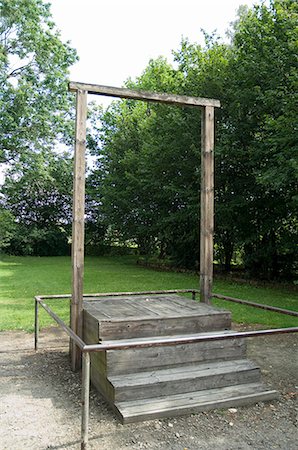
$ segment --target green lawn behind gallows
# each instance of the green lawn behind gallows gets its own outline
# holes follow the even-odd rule
[[[6,330],[19,329],[33,332],[34,326],[34,295],[67,294],[71,293],[71,261],[69,257],[16,257],[2,255],[0,259],[0,330]],[[199,288],[198,276],[190,274],[163,272],[144,268],[137,265],[135,257],[86,257],[85,264],[84,293],[154,290],[169,289]],[[259,287],[215,278],[213,292],[297,311],[297,296],[293,290],[285,287]],[[234,322],[259,323],[266,326],[279,327],[298,326],[297,318],[216,300],[214,304],[232,310]],[[56,313],[68,323],[69,317],[69,301],[51,301],[51,305]],[[41,327],[48,326],[54,322],[43,310],[40,316]]]

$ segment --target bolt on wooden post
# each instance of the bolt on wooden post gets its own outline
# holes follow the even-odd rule
[[[82,338],[83,311],[83,287],[84,265],[84,226],[85,204],[85,162],[86,140],[87,99],[87,91],[82,90],[78,90],[77,93],[75,140],[74,163],[73,192],[73,210],[72,233],[72,292],[70,316],[71,328],[78,336]],[[70,346],[72,370],[78,370],[81,366],[81,353],[79,349],[72,340]]]
[[[210,303],[212,290],[213,270],[213,245],[214,223],[214,107],[207,106],[202,109],[201,130],[201,205],[200,228],[200,300],[206,303]]]

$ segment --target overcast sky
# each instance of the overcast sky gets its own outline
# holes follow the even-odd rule
[[[161,55],[167,57],[171,62],[171,50],[177,50],[181,41],[181,37],[187,37],[192,42],[203,43],[201,28],[211,33],[215,28],[220,35],[224,36],[230,22],[234,21],[239,5],[246,4],[250,6],[258,0],[123,0],[48,0],[52,5],[52,12],[55,23],[62,33],[63,40],[70,40],[73,47],[77,50],[80,60],[71,70],[71,80],[114,86],[121,86],[128,77],[134,78],[140,75],[151,58],[156,58]]]

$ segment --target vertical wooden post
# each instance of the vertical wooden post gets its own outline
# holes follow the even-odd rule
[[[214,107],[210,106],[205,106],[202,112],[201,141],[201,206],[200,229],[200,300],[206,303],[210,303],[212,290],[213,270],[213,244],[214,222]]]
[[[85,203],[85,161],[86,139],[87,100],[87,91],[79,90],[77,92],[76,117],[75,142],[74,163],[73,188],[73,211],[72,234],[72,293],[70,317],[71,319],[71,328],[76,334],[82,338],[83,287],[84,265],[84,225]],[[71,341],[70,348],[72,370],[76,370],[80,368],[81,364],[81,353],[79,349],[73,341]]]

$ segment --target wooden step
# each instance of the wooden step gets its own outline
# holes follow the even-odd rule
[[[240,338],[161,347],[128,349],[121,351],[113,350],[91,354],[91,381],[113,407],[123,422],[132,422],[184,414],[211,409],[242,405],[275,398],[278,394],[262,385],[259,368],[246,359],[246,342]],[[144,295],[137,296],[127,295],[84,299],[84,341],[89,344],[101,342],[114,343],[154,340],[164,337],[187,337],[194,334],[209,335],[220,333],[230,334],[231,318],[230,312],[176,295]]]
[[[165,397],[141,399],[137,400],[122,402],[116,402],[114,408],[123,423],[127,423],[181,415],[185,415],[218,408],[224,408],[235,407],[263,401],[267,401],[275,399],[278,395],[277,391],[268,389],[261,383],[251,383],[202,391],[192,392],[185,394],[178,394]]]
[[[219,361],[244,358],[246,354],[246,341],[243,339],[229,339],[227,340],[220,340],[171,346],[133,349],[129,349],[124,351],[110,351],[102,352],[91,355],[93,366],[97,368],[99,376],[110,377],[108,376],[132,373],[140,371],[151,371],[158,368],[169,368],[172,366],[195,364],[199,362],[204,362],[217,360]],[[144,341],[148,338],[140,338],[138,339],[131,339],[125,342],[133,343],[135,341]],[[188,334],[170,336],[175,338],[190,337]],[[105,341],[105,343],[123,343],[122,339],[115,341]],[[211,332],[209,333],[201,333],[201,335],[210,336],[219,332]],[[221,332],[224,334],[229,334],[233,331],[228,330]],[[160,337],[156,337],[151,339],[156,341]]]
[[[205,342],[201,342],[194,344],[186,344],[173,346],[133,349],[122,351],[111,351],[106,353],[106,360],[107,376],[112,375],[130,373],[141,371],[149,371],[155,368],[164,368],[172,366],[195,364],[195,363],[216,360],[241,359],[246,353],[246,344],[245,340],[239,339],[233,339],[229,340],[221,340]],[[203,335],[210,336],[218,333],[216,332],[211,332],[207,333],[200,333]],[[173,336],[178,338],[191,336],[187,334]],[[231,334],[230,330],[221,332],[224,334]],[[146,340],[146,338],[138,339],[139,341]],[[153,341],[160,338],[152,338]],[[129,340],[132,344],[134,339]]]
[[[178,392],[184,393],[240,384],[259,382],[261,377],[259,368],[253,363],[245,359],[233,361],[219,361],[201,364],[185,366],[172,367],[168,369],[155,370],[150,372],[140,372],[133,374],[113,376],[109,377],[108,382],[110,386],[106,386],[107,392],[107,397],[112,401],[123,401],[136,399],[140,399],[173,395]]]

